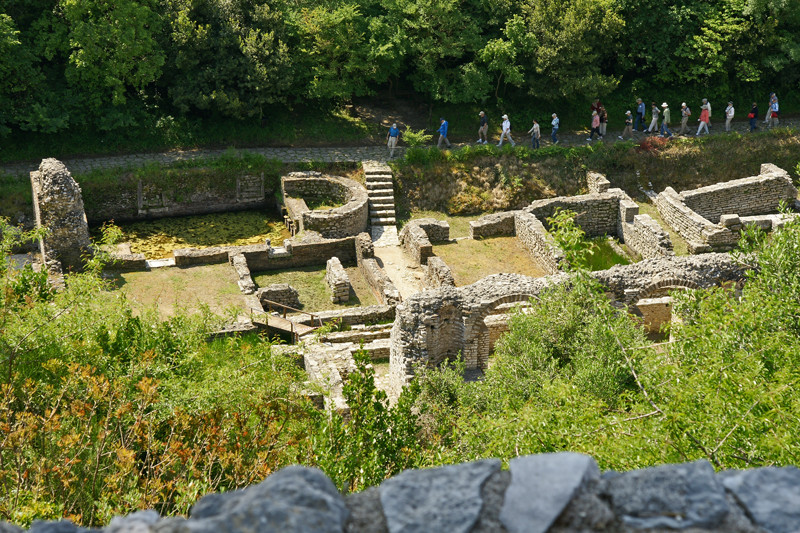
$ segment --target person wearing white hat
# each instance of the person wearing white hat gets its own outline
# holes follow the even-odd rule
[[[387,147],[390,152],[390,159],[394,158],[394,152],[398,142],[399,134],[400,133],[396,123],[393,123],[387,135]]]
[[[731,129],[731,123],[734,117],[734,109],[733,102],[729,101],[727,106],[725,110],[726,121],[725,122],[725,131],[730,133]]]
[[[503,120],[502,125],[502,133],[501,131],[500,141],[497,146],[501,147],[505,138],[507,137],[513,148],[516,144],[510,134],[511,126],[508,115],[504,114],[502,117]]]
[[[479,130],[479,137],[477,141],[476,140],[477,144],[488,144],[488,121],[484,111],[480,111],[479,115],[480,119]]]
[[[625,117],[625,127],[623,133],[618,138],[623,141],[626,134],[629,138],[633,138],[633,130],[632,128],[633,124],[632,111],[628,110]]]
[[[688,120],[691,115],[691,110],[684,101],[681,105],[681,128],[678,134],[681,135],[685,134],[689,130],[688,125]]]
[[[665,101],[662,106],[662,121],[660,131],[662,137],[672,137],[672,133],[669,128],[671,117],[670,110],[668,105]]]

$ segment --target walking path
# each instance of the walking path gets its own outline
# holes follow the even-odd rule
[[[346,147],[314,147],[292,148],[271,147],[261,148],[242,148],[237,151],[263,155],[268,158],[290,163],[301,162],[358,162],[369,160],[384,162],[388,160],[388,152],[385,146]],[[190,161],[198,159],[219,157],[225,153],[227,149],[200,149],[187,151],[174,151],[162,153],[148,153],[86,158],[66,158],[61,160],[72,173],[84,173],[95,169],[116,168],[134,168],[153,163],[169,164],[181,161]],[[0,173],[15,175],[25,175],[38,168],[40,161],[25,161],[0,165]],[[395,156],[402,157],[405,149],[397,147]]]
[[[238,151],[258,154],[287,163],[316,161],[321,162],[359,162],[365,160],[384,162],[388,161],[388,149],[383,145],[354,147],[302,147],[298,148],[284,147],[243,148]],[[95,169],[118,168],[134,168],[153,163],[169,164],[174,162],[219,157],[225,153],[227,149],[200,149],[196,150],[174,151],[159,153],[148,153],[95,157],[76,157],[61,159],[72,173],[85,173]],[[28,173],[38,168],[40,161],[24,161],[0,165],[0,173],[27,177]],[[575,146],[586,144],[587,130],[563,131],[559,134],[560,145]],[[736,120],[732,123],[733,131],[746,135],[749,129],[747,120]],[[724,120],[713,121],[712,135],[724,134]],[[800,120],[793,118],[781,120],[781,127],[800,127]],[[616,142],[621,130],[609,130],[603,142]],[[529,144],[529,137],[516,131],[518,143]],[[696,130],[698,122],[689,120],[690,138]],[[545,132],[541,146],[549,146],[549,135]],[[397,147],[396,152],[397,157],[402,157],[405,151],[405,147]],[[633,139],[640,139],[645,136],[637,132]],[[471,143],[453,144],[454,149]],[[673,125],[673,131],[677,130],[680,126],[679,122]],[[759,129],[764,127],[760,119],[758,123]]]

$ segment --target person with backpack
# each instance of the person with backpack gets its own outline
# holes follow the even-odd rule
[[[725,131],[730,133],[731,129],[731,123],[734,117],[735,110],[732,101],[729,101],[727,106],[725,110],[726,121],[725,122]]]
[[[668,105],[665,101],[661,106],[663,110],[662,113],[662,121],[661,126],[660,133],[662,137],[672,137],[672,133],[669,128],[671,117],[670,110]]]
[[[606,134],[607,128],[608,115],[607,111],[605,107],[601,105],[598,111],[598,115],[600,120],[600,130],[599,130],[601,138],[604,138]]]
[[[488,144],[488,119],[487,119],[484,111],[480,111],[479,115],[480,119],[479,128],[479,137],[476,144]]]
[[[751,134],[756,128],[756,124],[758,119],[759,110],[756,102],[753,102],[751,109],[748,115],[750,130]]]
[[[643,132],[644,130],[640,130],[640,124],[642,128],[644,128],[645,112],[645,105],[641,98],[637,98],[637,108],[635,124],[634,126],[634,130]]]
[[[770,106],[768,112],[770,119],[769,124],[770,129],[778,126],[779,122],[779,108],[778,99],[774,92],[771,98]]]
[[[631,110],[627,110],[625,118],[625,127],[623,131],[622,135],[618,136],[618,139],[623,140],[627,134],[629,139],[633,137],[633,120]]]
[[[440,135],[438,141],[437,146],[440,150],[443,142],[446,143],[447,147],[451,147],[451,144],[448,139],[448,129],[449,125],[443,116],[440,120],[440,128],[437,130]]]
[[[710,121],[710,114],[709,105],[706,99],[703,99],[703,103],[701,106],[701,112],[700,116],[698,120],[700,124],[699,123],[698,129],[695,136],[699,136],[702,130],[705,129],[707,136],[709,133],[708,125]]]
[[[398,139],[400,133],[396,123],[393,123],[391,128],[389,129],[387,137],[387,147],[390,152],[390,159],[394,158],[394,152],[397,145]]]

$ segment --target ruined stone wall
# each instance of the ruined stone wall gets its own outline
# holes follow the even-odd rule
[[[537,297],[545,288],[568,281],[571,275],[561,273],[537,279],[515,274],[499,274],[487,277],[469,286],[425,291],[411,296],[399,306],[392,331],[389,382],[391,392],[396,395],[413,375],[415,366],[419,364],[436,365],[443,360],[461,353],[467,368],[484,368],[490,349],[490,340],[484,320],[499,306],[515,302],[524,302]],[[711,253],[697,256],[650,259],[629,265],[618,265],[608,270],[591,273],[618,301],[631,303],[642,297],[651,297],[657,289],[672,287],[706,288],[743,280],[747,267],[733,261],[728,254]]]
[[[722,251],[731,249],[738,241],[738,234],[734,234],[727,228],[712,223],[685,205],[680,196],[670,187],[668,187],[656,197],[655,204],[663,220],[686,240],[691,253],[700,253],[710,251]]]
[[[455,283],[453,275],[451,270],[447,263],[438,256],[428,258],[427,264],[424,268],[425,275],[424,280],[424,284],[426,288],[433,289],[441,287],[454,287]]]
[[[604,175],[597,172],[589,171],[587,174],[587,186],[590,194],[594,194],[607,192],[610,187],[610,183]]]
[[[556,243],[553,238],[536,216],[526,212],[518,212],[515,218],[515,231],[518,239],[528,252],[535,263],[539,265],[549,274],[553,274],[559,271],[565,260],[564,252]]]
[[[418,226],[424,230],[430,242],[433,243],[449,242],[450,238],[449,234],[450,230],[449,223],[446,221],[429,218],[423,218],[419,219],[416,219],[410,222]]]
[[[375,305],[371,306],[324,311],[314,313],[314,320],[321,319],[323,323],[339,322],[346,325],[387,323],[393,321],[396,315],[396,307],[391,305]],[[299,324],[312,325],[312,318],[306,314],[290,317],[291,321]]]
[[[791,179],[785,171],[779,169],[761,175],[739,179],[687,191],[680,192],[680,196],[683,202],[691,209],[712,223],[717,223],[723,214],[737,214],[741,217],[757,215],[777,212],[779,205],[782,201],[790,205],[797,197],[797,189],[791,184]]]
[[[469,222],[470,230],[470,239],[506,236],[515,236],[515,218],[518,211],[508,211],[504,212],[484,215],[477,220]]]
[[[381,304],[395,306],[401,301],[400,293],[379,263],[374,257],[374,246],[371,237],[368,233],[364,232],[356,236],[355,240],[356,254],[356,259],[359,270],[364,277],[371,289],[373,293]]]
[[[334,239],[325,239],[314,233],[306,232],[301,240],[292,239],[287,241],[286,246],[282,248],[273,248],[268,245],[254,245],[239,247],[246,258],[251,271],[273,270],[315,265],[325,265],[328,259],[332,257],[338,257],[343,264],[355,264],[356,260],[355,245],[355,237],[350,237]]]
[[[273,302],[297,309],[300,307],[299,294],[297,290],[288,284],[284,283],[279,283],[260,288],[256,291],[256,295],[262,307],[266,310],[269,306],[269,302]]]
[[[673,246],[668,233],[649,215],[640,215],[638,206],[622,189],[612,189],[620,196],[619,213],[617,235],[629,248],[644,259],[674,256]]]
[[[407,223],[400,232],[399,237],[400,243],[406,253],[419,265],[425,265],[429,257],[434,255],[431,243],[424,229],[412,220]]]
[[[367,228],[369,209],[367,191],[361,184],[347,178],[325,175],[318,172],[294,172],[282,177],[281,184],[283,197],[305,198],[314,197],[326,197],[339,202],[346,202],[342,206],[325,210],[302,210],[306,202],[290,202],[286,204],[290,217],[297,222],[300,231],[315,231],[327,238],[339,238],[358,234]]]
[[[402,472],[363,492],[341,495],[332,481],[319,469],[293,465],[270,474],[264,481],[241,490],[205,495],[194,504],[188,517],[160,517],[156,510],[138,511],[125,517],[114,517],[107,528],[95,530],[101,533],[142,532],[174,533],[215,531],[237,533],[261,531],[291,533],[476,532],[538,533],[682,531],[717,533],[795,532],[800,521],[800,469],[793,466],[719,471],[704,459],[688,463],[656,466],[632,471],[602,473],[593,457],[569,451],[516,457],[509,461],[508,470],[503,470],[499,458]],[[32,530],[39,532],[89,532],[65,520],[58,522],[35,522]],[[21,533],[21,528],[0,521],[0,530],[9,533]]]
[[[616,233],[619,204],[619,197],[612,192],[581,195],[572,197],[560,197],[535,201],[522,210],[535,216],[546,225],[546,219],[553,216],[557,208],[572,211],[576,213],[575,223],[590,237],[605,235],[612,235]]]
[[[351,285],[349,278],[340,261],[337,257],[331,257],[326,264],[326,273],[325,280],[331,294],[330,298],[332,303],[340,303],[348,301],[350,297]]]
[[[49,231],[39,242],[40,252],[47,261],[60,261],[63,271],[82,271],[84,264],[83,257],[91,253],[89,231],[80,188],[64,164],[57,160],[51,158],[42,160],[38,170],[30,173],[32,190],[35,222],[36,226],[45,228]]]

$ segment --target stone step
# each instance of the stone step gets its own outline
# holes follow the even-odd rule
[[[388,196],[394,198],[394,193],[393,189],[371,189],[368,194],[370,198],[381,197],[386,197]]]
[[[370,210],[369,214],[371,218],[391,218],[395,217],[395,209],[385,209],[383,210]]]
[[[393,181],[393,174],[372,174],[364,176],[367,183],[374,181]]]
[[[393,188],[393,182],[389,181],[375,181],[373,182],[367,182],[366,185],[367,190],[382,189],[388,189]]]
[[[369,176],[372,175],[392,175],[391,167],[385,166],[387,167],[375,167],[365,168],[364,171],[365,175]]]
[[[370,210],[391,209],[395,209],[395,204],[393,200],[386,198],[388,199],[383,199],[375,201],[370,199],[368,206],[369,205]]]
[[[373,227],[377,225],[382,226],[393,225],[397,224],[394,217],[387,217],[385,218],[371,218],[370,222]]]

